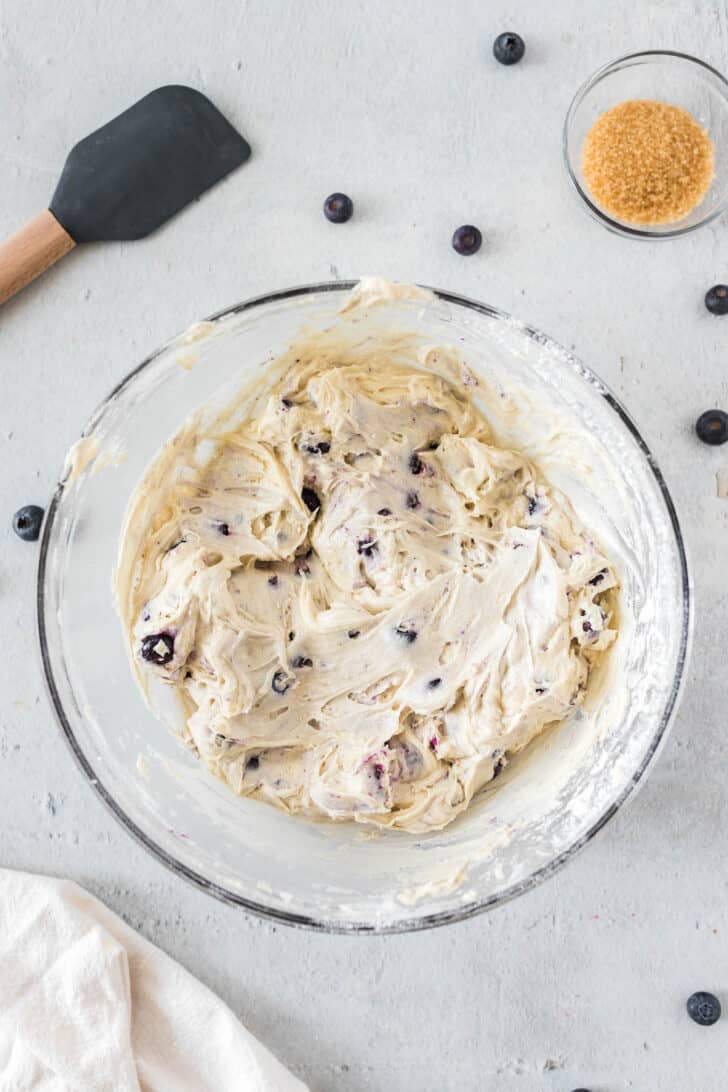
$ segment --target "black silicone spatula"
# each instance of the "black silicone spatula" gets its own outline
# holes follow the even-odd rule
[[[0,245],[0,305],[79,243],[95,241],[132,240],[145,237],[250,157],[250,147],[210,101],[198,91],[184,86],[165,86],[154,91],[76,145],[69,155],[49,207]]]

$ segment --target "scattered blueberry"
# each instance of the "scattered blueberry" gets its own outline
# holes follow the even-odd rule
[[[595,586],[601,583],[605,578],[607,574],[607,569],[605,568],[598,572],[595,576],[588,581],[589,586]]]
[[[259,756],[251,756],[246,762],[246,769],[255,770],[259,768]]]
[[[303,445],[303,450],[309,454],[316,455],[327,454],[330,450],[330,443],[326,441],[320,441],[315,444],[307,445]]]
[[[295,639],[295,632],[293,631],[289,631],[288,636],[288,641],[291,642]]]
[[[295,668],[303,668],[312,667],[313,663],[310,658],[299,655],[294,658],[291,665]]]
[[[464,225],[457,228],[454,233],[452,239],[452,245],[456,252],[464,256],[470,256],[476,253],[480,248],[482,244],[482,235],[479,229],[472,225]]]
[[[535,692],[538,696],[546,692],[546,687],[541,686],[537,686],[536,688],[535,686]]]
[[[357,550],[358,554],[363,555],[370,558],[378,549],[376,541],[370,536],[357,542]]]
[[[418,475],[422,473],[425,469],[425,465],[420,458],[418,452],[413,452],[410,456],[408,462],[408,466],[411,473]]]
[[[384,508],[379,509],[377,514],[383,517],[390,516],[391,514],[391,510],[385,507]]]
[[[321,502],[315,491],[307,486],[302,489],[301,497],[308,509],[312,512],[316,512],[321,507]]]
[[[589,620],[585,620],[582,624],[582,628],[585,633],[589,633],[593,632],[593,628]]]
[[[705,296],[705,306],[713,315],[723,315],[728,314],[728,285],[715,285],[708,290]]]
[[[277,574],[274,574],[268,578],[268,584],[273,587],[278,586],[279,582],[279,578]]]
[[[537,501],[535,497],[531,496],[527,496],[528,504],[528,514],[532,515],[536,512],[537,506]]]
[[[417,510],[420,506],[420,502],[419,497],[417,493],[413,491],[407,493],[406,500],[406,507],[412,510]]]
[[[36,505],[27,505],[18,510],[13,517],[13,528],[16,534],[22,539],[26,541],[36,541],[39,536],[44,514],[44,509]]]
[[[384,773],[384,766],[380,763],[374,763],[373,770],[374,776],[377,781],[381,780]]]
[[[144,660],[159,666],[163,666],[169,663],[173,659],[174,651],[174,638],[171,634],[165,633],[148,635],[144,637],[141,643],[141,655]],[[164,646],[164,652],[160,651],[159,646],[160,644]]]
[[[493,53],[497,61],[504,65],[512,65],[520,61],[523,57],[525,53],[525,44],[522,38],[514,32],[504,32],[495,39],[493,46]]]
[[[282,405],[286,410],[292,407],[293,403],[291,399],[284,397],[280,400]]]
[[[229,526],[226,522],[221,522],[218,526],[219,533],[224,536],[229,536],[230,533]]]
[[[721,410],[716,409],[703,412],[696,421],[695,430],[700,440],[706,444],[717,445],[725,443],[728,438],[728,414]]]
[[[504,757],[499,757],[496,761],[494,765],[493,772],[493,779],[495,779],[502,771],[505,767],[506,761]]]
[[[688,998],[686,1008],[691,1019],[702,1026],[710,1026],[716,1023],[721,1015],[721,1005],[717,997],[708,992],[700,991],[693,994]]]
[[[417,631],[403,623],[400,623],[397,627],[395,631],[397,635],[406,639],[408,643],[413,643],[417,637]]]
[[[288,689],[291,683],[291,679],[287,676],[285,672],[281,670],[277,670],[274,675],[272,681],[272,689],[279,694],[284,694]]]
[[[329,195],[324,202],[323,209],[325,215],[328,220],[333,223],[343,223],[349,220],[353,213],[354,208],[352,200],[345,194],[336,192]]]
[[[351,639],[357,639],[360,635],[360,630],[356,629],[352,629],[348,631],[348,637]]]
[[[440,677],[429,680],[427,685],[429,689],[435,689],[439,687],[442,683],[442,679]]]

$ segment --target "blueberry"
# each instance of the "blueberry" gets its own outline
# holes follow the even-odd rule
[[[397,635],[406,639],[407,643],[413,643],[416,639],[418,635],[416,630],[401,622],[397,627],[395,631]]]
[[[427,685],[428,689],[435,689],[439,687],[442,683],[442,679],[438,677],[432,679],[428,681]]]
[[[246,769],[256,770],[259,766],[259,756],[251,756],[246,762]]]
[[[535,497],[531,496],[527,496],[528,504],[528,514],[532,515],[536,512],[537,508],[537,501]]]
[[[279,582],[279,578],[277,574],[272,574],[268,579],[268,584],[273,587],[278,586]]]
[[[378,515],[384,517],[391,515],[391,510],[385,507],[378,510]]]
[[[408,466],[411,473],[418,475],[422,473],[425,469],[425,465],[420,458],[418,452],[413,452],[410,456],[408,462]]]
[[[292,400],[286,397],[281,398],[281,405],[286,409],[292,408],[293,404]]]
[[[348,631],[348,637],[351,639],[357,639],[360,635],[360,630],[356,629],[352,629]]]
[[[522,38],[514,32],[504,32],[495,39],[493,46],[493,53],[497,61],[504,65],[512,65],[518,62],[523,58],[525,51],[525,44]]]
[[[504,757],[499,757],[496,761],[494,765],[493,772],[493,780],[502,772],[506,765],[506,761]]]
[[[688,1013],[692,1020],[702,1026],[710,1026],[716,1023],[721,1015],[721,1005],[717,997],[708,992],[700,991],[691,995],[688,999],[686,1005]]]
[[[705,306],[713,315],[723,315],[728,314],[728,285],[715,285],[706,292],[705,299]]]
[[[13,528],[16,534],[22,539],[26,541],[36,541],[39,536],[44,514],[44,509],[36,505],[27,505],[18,510],[13,517]]]
[[[472,225],[464,225],[457,228],[454,233],[452,239],[452,245],[456,252],[464,256],[470,256],[476,253],[480,248],[482,244],[482,235],[479,229]]]
[[[316,512],[321,506],[321,502],[315,491],[307,486],[302,489],[301,497],[308,509],[312,512]]]
[[[141,655],[144,660],[159,666],[167,665],[173,658],[174,652],[174,637],[166,632],[145,636],[141,643]],[[160,650],[159,645],[163,645],[164,651]]]
[[[378,550],[377,542],[371,538],[371,535],[366,538],[358,541],[357,546],[357,550],[358,554],[370,557]]]
[[[413,491],[407,493],[406,498],[406,504],[407,508],[412,510],[416,510],[420,508],[420,502],[419,497],[417,493]]]
[[[603,568],[592,578],[587,582],[591,586],[596,586],[602,582],[605,578],[607,574],[607,569]]]
[[[728,439],[728,414],[721,410],[716,409],[703,412],[696,421],[695,430],[700,440],[706,444],[717,445],[725,443]]]
[[[310,658],[299,655],[294,658],[292,662],[292,666],[299,669],[304,668],[312,667],[313,663]]]
[[[349,220],[353,214],[354,207],[351,199],[345,194],[336,192],[329,195],[324,202],[323,209],[325,215],[328,220],[333,223],[343,223]]]
[[[218,523],[218,530],[221,535],[225,536],[229,536],[230,533],[229,526],[226,522]]]
[[[330,450],[330,443],[326,441],[320,441],[315,444],[307,445],[303,445],[303,450],[309,454],[316,455],[327,454]]]
[[[287,676],[285,672],[281,670],[277,670],[274,675],[272,681],[272,687],[273,691],[279,694],[284,694],[288,689],[292,680]]]

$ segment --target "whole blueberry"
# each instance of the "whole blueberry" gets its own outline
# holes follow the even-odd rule
[[[144,660],[158,666],[164,666],[172,660],[174,655],[174,637],[167,633],[150,634],[143,638],[141,644],[141,655]]]
[[[353,214],[354,207],[351,198],[345,194],[336,192],[329,195],[324,202],[323,209],[325,215],[328,220],[333,223],[343,223],[348,221]]]
[[[696,421],[695,429],[700,441],[710,445],[720,445],[728,441],[728,414],[722,410],[714,409],[703,412]]]
[[[315,512],[320,508],[321,504],[319,497],[313,489],[307,486],[302,489],[301,497],[304,503],[310,512]]]
[[[470,256],[476,253],[480,248],[482,244],[482,235],[479,229],[473,225],[462,225],[455,230],[452,239],[452,245],[456,252],[463,256]]]
[[[503,32],[495,40],[493,46],[493,53],[497,61],[504,65],[512,65],[518,62],[523,58],[525,51],[525,44],[522,38],[514,32]]]
[[[686,1004],[688,1013],[692,1020],[702,1026],[710,1026],[716,1023],[721,1015],[721,1006],[718,998],[709,992],[699,991],[689,997]]]
[[[719,284],[712,287],[706,292],[705,299],[705,306],[712,314],[719,315],[723,315],[728,314],[728,285],[723,285]]]
[[[13,517],[13,528],[16,534],[22,539],[26,541],[36,541],[39,536],[44,514],[44,509],[36,505],[27,505],[18,510]]]

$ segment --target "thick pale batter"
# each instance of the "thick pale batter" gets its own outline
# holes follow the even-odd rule
[[[496,446],[490,426],[469,398],[475,378],[464,368],[433,375],[397,352],[347,355],[307,341],[293,348],[268,393],[258,396],[253,416],[234,415],[204,435],[194,419],[163,449],[133,499],[123,550],[133,549],[132,578],[119,599],[134,657],[142,673],[151,671],[178,689],[185,705],[187,740],[207,766],[241,794],[252,795],[295,813],[423,831],[444,826],[547,724],[565,718],[582,699],[594,661],[616,636],[610,625],[616,581],[612,568],[568,504],[521,454]]]

